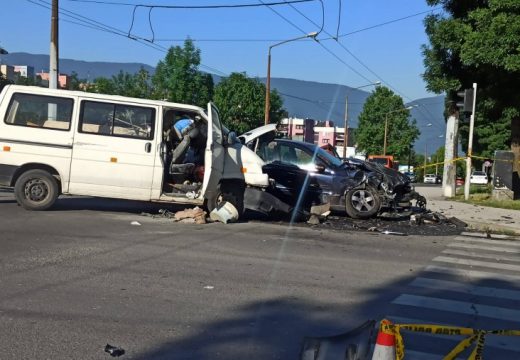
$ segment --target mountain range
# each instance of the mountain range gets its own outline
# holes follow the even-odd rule
[[[279,92],[283,98],[285,108],[291,117],[309,118],[320,120],[332,120],[338,127],[343,127],[346,103],[347,99],[349,127],[357,127],[357,118],[370,92],[343,85],[282,78],[271,78],[271,87]],[[440,136],[445,133],[445,124],[443,116],[444,106],[444,95],[413,100],[405,105],[410,106],[415,106],[411,111],[411,118],[416,119],[421,135],[414,145],[415,151],[421,153],[431,153],[444,144],[444,139]],[[69,74],[76,72],[79,78],[91,81],[98,77],[110,77],[120,72],[134,73],[143,68],[153,74],[155,68],[147,64],[137,63],[93,62],[68,59],[60,59],[59,68],[61,73]],[[0,56],[0,62],[12,65],[25,65],[32,66],[36,72],[48,71],[49,65],[49,56],[19,52]],[[215,83],[220,82],[220,76],[213,74]],[[265,78],[258,79],[265,83]]]

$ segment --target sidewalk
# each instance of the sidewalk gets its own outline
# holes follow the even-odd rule
[[[427,201],[427,208],[432,211],[439,212],[448,217],[455,217],[467,223],[473,229],[483,230],[490,229],[501,231],[513,231],[520,235],[520,210],[515,210],[486,207],[455,201],[444,197],[440,186],[430,187],[417,184],[415,187],[417,192],[426,197]]]

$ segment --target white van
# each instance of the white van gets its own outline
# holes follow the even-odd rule
[[[13,187],[17,202],[26,209],[43,210],[52,206],[60,194],[68,194],[150,201],[187,203],[207,206],[210,211],[222,200],[232,202],[241,213],[243,206],[244,191],[247,186],[262,189],[269,185],[267,175],[262,173],[263,161],[253,152],[238,142],[234,133],[230,133],[221,125],[217,108],[209,102],[207,111],[199,107],[168,102],[36,87],[7,85],[0,94],[0,186]]]

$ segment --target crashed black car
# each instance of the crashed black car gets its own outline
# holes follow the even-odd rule
[[[241,140],[261,157],[266,163],[263,168],[272,180],[272,186],[267,190],[278,199],[294,208],[304,211],[309,210],[311,206],[328,203],[331,209],[337,211],[345,211],[351,218],[368,218],[383,212],[395,212],[411,208],[412,200],[416,200],[416,206],[424,207],[427,201],[415,192],[406,176],[392,169],[388,169],[382,166],[355,159],[344,161],[313,144],[283,139],[275,138],[275,133],[265,133],[260,136],[241,136]]]

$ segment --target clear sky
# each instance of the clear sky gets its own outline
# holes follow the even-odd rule
[[[154,32],[154,45],[144,41],[147,45],[113,33],[128,34],[132,22],[134,7],[73,0],[60,0],[60,57],[88,61],[141,62],[154,66],[164,57],[164,48],[180,44],[189,35],[201,50],[202,64],[211,68],[202,68],[223,75],[235,71],[246,72],[251,76],[266,77],[267,49],[277,42],[298,37],[306,33],[320,30],[322,22],[322,8],[319,0],[283,6],[211,9],[168,9],[154,8],[151,13],[151,29],[148,9],[142,7],[136,8],[131,35],[151,40]],[[424,0],[323,0],[325,12],[323,31],[319,34],[320,44],[310,40],[291,42],[272,49],[272,76],[340,84],[355,87],[379,80],[397,90],[405,101],[430,96],[421,77],[423,67],[421,45],[427,43],[423,22],[426,13],[364,31],[358,30],[433,9],[427,6]],[[50,22],[50,0],[2,0],[0,28],[0,46],[11,52],[49,54]],[[253,4],[284,1],[280,0],[94,0],[117,3],[157,5],[210,5]],[[356,33],[340,37],[340,44],[326,39],[337,34],[338,19],[340,19],[339,34]]]

